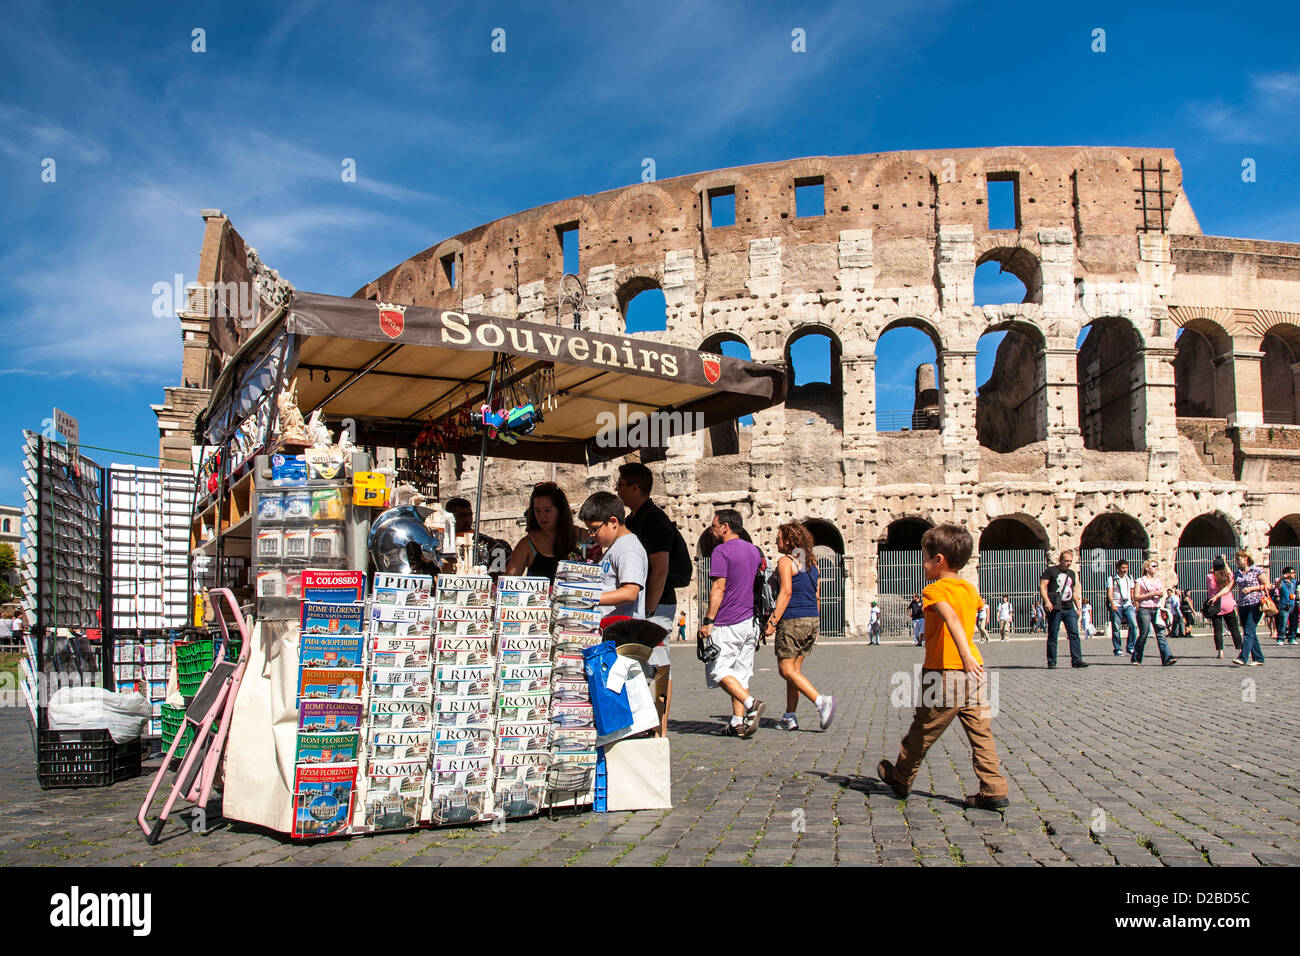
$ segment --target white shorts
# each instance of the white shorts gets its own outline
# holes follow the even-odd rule
[[[676,626],[677,610],[676,605],[665,605],[661,603],[655,610],[655,614],[647,619],[665,629],[668,635],[664,640],[652,650],[648,663],[655,667],[670,666],[669,640]]]
[[[758,622],[751,620],[728,626],[714,625],[711,631],[712,640],[719,647],[719,656],[706,667],[706,684],[711,689],[718,687],[724,677],[734,677],[747,690],[753,674],[754,658],[759,638]]]

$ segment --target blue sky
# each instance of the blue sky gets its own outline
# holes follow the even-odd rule
[[[151,404],[179,377],[180,339],[174,315],[153,316],[154,284],[194,276],[202,233],[201,207],[220,207],[269,263],[301,288],[344,295],[441,238],[520,209],[640,181],[643,158],[654,158],[658,178],[747,163],[911,148],[1092,144],[1175,148],[1201,226],[1213,234],[1300,241],[1300,54],[1295,39],[1300,18],[1291,4],[1195,4],[1145,11],[1118,2],[1077,10],[1042,3],[784,4],[421,4],[379,3],[11,4],[0,43],[0,328],[1,333],[0,502],[19,503],[20,429],[37,428],[56,404],[80,419],[83,444],[150,453],[158,447]],[[902,368],[900,380],[882,382],[881,408],[909,406],[912,367],[928,345],[901,332],[885,341],[881,368]],[[1240,180],[1245,157],[1257,161],[1257,182]],[[492,53],[492,30],[505,29],[506,53]],[[345,157],[356,160],[357,182],[340,179]],[[805,30],[807,53],[790,50],[795,28]],[[1096,28],[1106,30],[1106,53],[1091,52]],[[205,30],[206,52],[192,52],[194,29]],[[55,182],[42,182],[44,159],[55,159]]]

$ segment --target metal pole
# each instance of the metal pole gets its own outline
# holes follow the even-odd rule
[[[479,461],[475,507],[474,512],[473,547],[476,564],[479,557],[478,551],[479,531],[482,519],[481,512],[481,504],[485,463],[487,455],[488,432],[485,424],[483,431]],[[494,353],[485,403],[489,408],[492,403],[497,371],[499,353]]]
[[[42,435],[38,440],[37,492],[36,496],[37,542],[35,558],[37,565],[37,596],[35,621],[33,627],[33,635],[36,647],[37,730],[42,731],[46,729],[47,683],[45,673],[45,609],[44,567],[45,543],[42,494],[46,478],[46,439]]]

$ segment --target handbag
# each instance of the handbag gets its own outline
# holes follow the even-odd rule
[[[1221,598],[1215,598],[1211,599],[1207,598],[1202,607],[1201,612],[1203,617],[1209,618],[1221,615]]]
[[[1269,617],[1273,617],[1277,616],[1279,612],[1277,606],[1271,597],[1267,592],[1263,592],[1261,598],[1261,606],[1265,615]]]

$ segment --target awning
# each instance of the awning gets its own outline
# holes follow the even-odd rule
[[[638,414],[660,413],[654,421],[660,438],[748,415],[785,400],[785,370],[630,336],[616,336],[476,314],[414,306],[392,306],[371,301],[295,291],[286,311],[268,321],[252,335],[221,376],[204,421],[218,408],[238,375],[276,345],[280,328],[293,335],[293,347],[287,349],[286,380],[297,378],[299,405],[305,416],[318,407],[332,421],[350,417],[379,428],[417,431],[420,425],[482,400],[496,358],[509,357],[512,371],[504,384],[519,384],[539,371],[553,367],[558,407],[544,411],[544,420],[515,446],[493,440],[487,449],[490,456],[550,461],[586,462],[620,456],[641,446],[653,435],[610,431],[613,421],[635,428]],[[476,435],[444,450],[477,453],[481,442]]]

